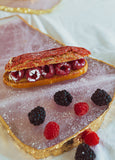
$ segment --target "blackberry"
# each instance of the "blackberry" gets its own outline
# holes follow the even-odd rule
[[[43,123],[45,119],[46,113],[43,107],[37,106],[39,107],[37,107],[32,110],[30,110],[32,111],[28,113],[28,117],[30,121],[30,123],[32,123],[34,125],[39,125]]]
[[[71,103],[73,98],[70,93],[65,90],[60,91],[56,92],[54,96],[54,100],[58,105],[67,106]]]
[[[110,96],[106,91],[99,89],[98,89],[92,94],[91,99],[95,104],[101,106],[109,104],[112,100]]]
[[[79,145],[76,151],[75,156],[75,160],[93,160],[97,157],[96,156],[94,152],[89,146],[88,144],[83,143]]]

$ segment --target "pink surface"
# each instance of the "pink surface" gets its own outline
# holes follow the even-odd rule
[[[5,65],[12,56],[14,57],[21,54],[30,52],[34,52],[46,50],[53,48],[54,48],[62,46],[54,40],[32,28],[26,24],[19,18],[16,16],[15,16],[4,20],[6,19],[1,20],[0,31],[0,57],[2,60],[0,64],[0,67],[6,66]]]
[[[47,86],[25,89],[14,89],[7,86],[3,83],[2,78],[4,71],[4,67],[10,57],[19,55],[19,54],[27,52],[38,51],[61,46],[53,40],[46,36],[34,30],[29,27],[22,21],[18,18],[14,17],[7,23],[3,21],[4,24],[0,26],[0,72],[1,70],[0,79],[0,113],[3,117],[12,130],[19,139],[26,144],[39,149],[42,149],[53,145],[72,135],[83,128],[103,113],[107,108],[107,106],[97,106],[92,102],[90,97],[94,91],[98,88],[105,89],[113,98],[115,83],[115,69],[104,63],[90,58],[87,59],[89,65],[88,72],[84,75],[78,78],[71,80]],[[45,108],[46,112],[46,117],[45,121],[42,125],[38,126],[34,126],[29,122],[28,117],[28,112],[37,106],[41,106]],[[56,104],[53,99],[53,96],[57,91],[65,89],[70,92],[73,97],[72,103],[67,107],[63,107]],[[50,141],[45,139],[43,133],[45,126],[49,121],[53,121],[57,122],[60,126],[60,132],[59,136],[55,139]],[[89,110],[87,114],[81,117],[75,115],[73,107],[74,103],[84,101],[89,104]]]
[[[0,0],[0,4],[1,6],[5,6],[15,8],[27,8],[39,10],[43,10],[50,9],[60,2],[60,0]]]

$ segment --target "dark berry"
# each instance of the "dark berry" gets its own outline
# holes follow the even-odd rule
[[[46,113],[43,107],[37,106],[39,107],[37,107],[32,110],[30,110],[32,111],[28,113],[28,116],[31,124],[32,123],[34,125],[39,125],[43,123],[45,119],[46,115]]]
[[[101,106],[109,104],[112,100],[110,96],[106,91],[99,89],[98,89],[92,94],[91,99],[95,104]]]
[[[21,80],[24,76],[25,72],[24,70],[19,70],[21,71],[11,71],[9,75],[12,80],[17,81]]]
[[[46,139],[51,140],[57,137],[59,134],[60,127],[59,126],[56,122],[50,121],[52,122],[49,122],[46,126],[44,130],[44,135]]]
[[[97,157],[96,156],[94,152],[89,146],[88,144],[83,143],[79,145],[76,151],[75,156],[75,160],[93,160]]]
[[[66,75],[70,73],[71,69],[71,65],[69,63],[63,62],[65,63],[60,63],[55,65],[55,71],[56,75]]]
[[[30,82],[34,82],[38,80],[39,78],[40,80],[41,73],[41,69],[38,67],[30,69],[28,69],[26,71],[26,79]]]
[[[51,63],[50,65],[46,65],[41,67],[42,76],[45,78],[49,78],[53,77],[55,73],[54,67]]]
[[[60,91],[56,92],[54,96],[54,100],[58,105],[67,106],[71,103],[73,98],[70,93],[65,90]]]
[[[80,69],[84,66],[85,66],[86,63],[84,59],[82,57],[81,59],[75,60],[70,62],[71,66],[71,67],[73,70]]]

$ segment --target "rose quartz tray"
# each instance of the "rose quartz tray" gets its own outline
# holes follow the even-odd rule
[[[55,84],[47,86],[43,86],[34,88],[22,89],[14,89],[5,85],[2,80],[2,78],[4,71],[4,67],[10,57],[19,55],[23,53],[43,50],[61,46],[62,45],[45,35],[35,30],[23,22],[20,18],[16,17],[12,17],[8,19],[8,23],[5,19],[0,26],[0,71],[1,69],[0,80],[1,87],[0,94],[0,114],[4,119],[10,127],[14,134],[24,143],[31,146],[39,149],[43,149],[56,144],[69,137],[85,127],[91,122],[101,115],[109,106],[97,106],[92,102],[90,97],[94,91],[98,88],[105,89],[113,98],[115,86],[115,68],[104,63],[90,58],[87,58],[89,66],[87,73],[78,78]],[[29,121],[27,116],[30,111],[37,106],[41,106],[45,108],[46,112],[46,117],[45,121],[42,125],[38,126],[33,126]],[[56,104],[53,99],[53,96],[57,91],[65,89],[70,92],[73,97],[72,103],[67,107],[63,107]],[[50,141],[45,139],[43,135],[44,127],[49,121],[53,121],[57,122],[60,126],[60,132],[59,136],[55,139]],[[73,107],[74,103],[84,101],[89,104],[89,110],[87,114],[81,117],[75,115]]]
[[[59,0],[0,0],[0,9],[2,10],[14,12],[30,13],[36,13],[36,14],[48,12],[52,11],[52,9],[61,1]]]

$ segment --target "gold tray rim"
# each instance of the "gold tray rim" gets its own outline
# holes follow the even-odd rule
[[[0,10],[8,12],[12,12],[15,13],[15,12],[27,14],[37,14],[38,15],[52,12],[59,4],[62,0],[58,0],[60,1],[52,7],[52,8],[44,10],[39,10],[28,8],[23,8],[19,7],[15,8],[16,7],[10,7],[2,5],[0,5]]]
[[[73,135],[65,139],[59,143],[53,146],[43,149],[36,149],[25,144],[18,139],[14,134],[8,125],[5,121],[1,115],[0,118],[0,124],[6,131],[10,136],[14,142],[16,144],[22,149],[26,152],[33,156],[34,158],[38,159],[45,158],[52,155],[55,156],[62,154],[62,153],[70,150],[79,145],[83,140],[81,138],[81,133],[85,130],[90,128],[91,130],[96,131],[100,128],[101,124],[102,124],[106,114],[110,110],[111,106],[112,103],[115,98],[115,91],[110,104],[109,103],[108,109],[104,112],[96,119],[89,124],[84,128]],[[58,42],[60,44],[64,46],[66,45],[64,44],[50,36],[49,35],[42,32],[37,28],[33,27],[32,25],[28,24],[28,22],[20,16],[18,15],[12,15],[14,16],[3,17],[5,18],[0,18],[0,20],[9,18],[17,16],[18,17],[22,20],[29,26],[45,35],[46,35],[51,38]],[[90,58],[95,60],[106,64],[114,68],[115,68],[115,66],[107,63],[101,60],[100,60],[90,57]],[[71,144],[67,143],[71,141],[71,140],[73,140],[73,143]]]

